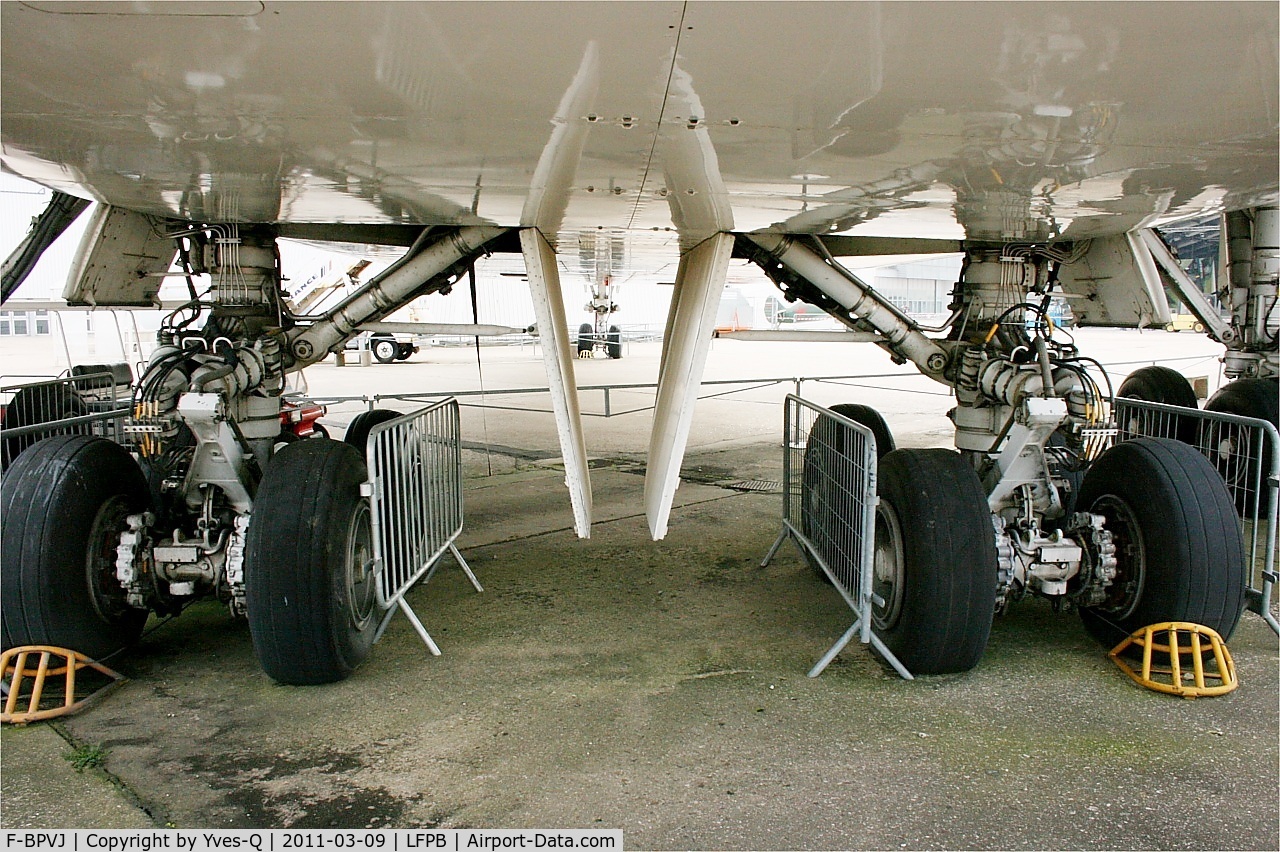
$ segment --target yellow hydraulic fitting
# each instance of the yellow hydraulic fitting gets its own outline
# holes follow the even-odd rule
[[[1,723],[25,724],[71,714],[100,699],[125,681],[124,676],[76,651],[53,646],[29,645],[12,648],[0,654],[0,674],[3,678],[4,702],[0,718]],[[106,683],[80,698],[76,696],[77,672],[87,668],[107,677]],[[61,705],[54,696],[41,707],[45,688],[50,677],[63,679]],[[20,701],[26,704],[26,710],[18,710]]]
[[[1206,626],[1185,622],[1164,622],[1139,629],[1113,648],[1108,656],[1133,680],[1146,688],[1188,698],[1226,694],[1236,689],[1238,684],[1233,660],[1225,643],[1217,632]],[[1136,670],[1120,655],[1132,646],[1141,648],[1141,669]],[[1206,670],[1206,660],[1212,661],[1214,667]],[[1179,632],[1187,635],[1180,639]]]

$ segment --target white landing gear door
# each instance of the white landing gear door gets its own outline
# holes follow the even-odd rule
[[[731,233],[718,233],[690,250],[681,259],[669,314],[660,371],[645,483],[645,507],[652,538],[657,541],[665,537],[671,505],[679,482],[679,474],[707,355],[713,335],[717,309],[726,279],[734,238]]]
[[[568,329],[554,252],[539,232],[532,227],[520,230],[520,237],[551,396],[574,518],[574,528],[579,538],[589,538],[592,509],[592,494],[577,390],[569,344]]]

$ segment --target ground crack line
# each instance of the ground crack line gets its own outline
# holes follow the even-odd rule
[[[123,779],[102,765],[88,767],[89,771],[105,780],[123,796],[128,803],[142,812],[158,828],[175,828],[171,821],[156,813],[156,808],[149,804]],[[62,723],[52,722],[48,726],[74,750],[86,748],[89,744],[75,736]]]

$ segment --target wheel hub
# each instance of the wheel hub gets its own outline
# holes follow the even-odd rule
[[[94,520],[89,535],[89,545],[86,551],[85,575],[90,600],[96,613],[104,622],[112,623],[130,609],[126,590],[121,586],[116,573],[117,549],[121,542],[121,533],[128,529],[127,517],[132,513],[127,500],[122,496],[115,496],[104,502]]]
[[[351,521],[349,533],[345,575],[348,601],[348,616],[353,626],[359,629],[363,628],[373,616],[376,606],[376,575],[372,541],[370,514],[367,504],[362,500]]]
[[[1096,608],[1119,622],[1133,613],[1141,599],[1146,577],[1146,561],[1145,548],[1139,523],[1132,510],[1125,501],[1114,495],[1105,495],[1096,501],[1090,512],[1102,515],[1105,519],[1105,529],[1111,533],[1114,544],[1115,578],[1107,590],[1106,599]]]
[[[876,510],[872,588],[873,597],[872,616],[873,627],[878,630],[890,629],[897,622],[901,613],[904,595],[904,555],[901,528],[896,511],[882,499]]]

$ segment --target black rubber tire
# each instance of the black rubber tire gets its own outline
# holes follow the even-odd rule
[[[1258,469],[1259,449],[1251,446],[1247,434],[1239,447],[1233,439],[1240,436],[1218,432],[1204,435],[1200,445],[1209,447],[1213,463],[1232,493],[1238,512],[1244,517],[1252,517],[1257,501],[1257,491],[1246,487]],[[1260,419],[1280,428],[1280,382],[1276,378],[1258,379],[1238,379],[1220,388],[1206,403],[1205,410]],[[1261,452],[1263,483],[1277,472],[1269,469],[1274,450],[1265,439]],[[1212,429],[1209,421],[1201,422],[1201,430]],[[1262,507],[1268,506],[1264,495]]]
[[[985,492],[975,471],[958,453],[939,449],[901,449],[884,456],[879,469],[879,505],[877,509],[875,589],[887,602],[873,606],[873,629],[912,674],[943,674],[967,671],[977,665],[985,649],[994,618],[997,571],[995,537]],[[902,582],[885,582],[890,576],[900,576]]]
[[[881,414],[875,409],[865,405],[853,403],[832,405],[832,411],[870,429],[875,437],[878,460],[897,448],[890,429]]]
[[[311,685],[341,681],[350,675],[368,656],[381,613],[376,600],[369,507],[358,491],[367,477],[364,461],[352,447],[340,442],[320,439],[292,442],[273,457],[258,488],[246,540],[245,565],[247,615],[255,653],[264,671],[277,682],[294,685]]]
[[[286,427],[281,430],[276,439],[274,446],[274,451],[277,452],[286,444],[291,443],[304,437],[299,435],[291,429]],[[312,428],[312,432],[304,436],[308,439],[315,438],[329,438],[330,436],[326,427],[319,423],[315,423]],[[366,428],[366,441],[368,430]]]
[[[396,360],[399,350],[399,346],[395,340],[391,338],[371,338],[369,343],[374,359],[383,364],[391,363]]]
[[[72,389],[66,386],[53,385],[37,388],[20,388],[5,406],[3,424],[5,428],[28,426],[89,414],[88,408]],[[50,436],[51,432],[6,437],[0,447],[0,468],[7,468],[22,451],[39,441]],[[58,429],[58,434],[91,434],[90,423]]]
[[[121,446],[101,438],[80,435],[55,436],[36,443],[15,460],[3,479],[2,576],[0,584],[0,643],[5,648],[34,643],[66,647],[98,660],[131,644],[140,636],[149,613],[129,607],[115,576],[116,551],[126,516],[147,509],[148,486],[139,465]]]
[[[1162,438],[1140,438],[1119,443],[1101,455],[1086,474],[1077,501],[1081,510],[1103,515],[1117,547],[1117,575],[1106,603],[1079,610],[1087,631],[1109,648],[1139,628],[1162,622],[1185,621],[1210,627],[1227,639],[1236,627],[1245,603],[1245,557],[1234,506],[1218,474],[1204,456],[1183,442]]]
[[[800,526],[803,533],[838,577],[846,578],[854,563],[846,554],[837,552],[832,543],[843,540],[842,531],[848,523],[847,514],[851,510],[849,497],[827,478],[833,467],[844,466],[844,433],[832,419],[820,415],[814,422],[807,439],[804,452],[801,482]],[[805,547],[801,551],[815,576],[827,583],[831,581],[812,553]]]
[[[589,323],[584,323],[579,326],[577,341],[576,342],[577,351],[580,356],[584,353],[591,351],[594,347],[594,327]]]
[[[1131,372],[1121,385],[1117,395],[1123,397],[1139,399],[1146,401],[1192,408],[1198,408],[1198,402],[1190,382],[1180,373],[1172,368],[1156,365],[1150,365]]]
[[[623,355],[620,329],[616,326],[610,326],[608,330],[607,341],[607,353],[609,358],[614,360],[621,359]]]
[[[373,409],[358,414],[347,427],[343,441],[357,450],[364,459],[369,434],[373,427],[402,416],[400,412],[389,409]]]
[[[832,507],[842,506],[844,510],[851,510],[850,498],[831,488],[831,483],[822,473],[830,464],[839,464],[846,452],[844,431],[830,418],[820,416],[815,422],[806,445],[802,474],[801,509],[801,530],[816,545],[839,538],[837,530],[829,528],[829,524],[843,524],[847,521],[831,511]],[[891,432],[880,414],[868,406],[857,404],[839,404],[831,407],[831,411],[846,417],[871,430],[876,442],[878,460],[895,448]],[[831,568],[842,577],[851,568],[850,559],[828,551],[824,556]],[[805,551],[806,559],[818,578],[829,582],[827,575],[809,553]]]
[[[406,343],[399,343],[397,351],[396,360],[404,361],[410,358],[414,353],[414,348],[412,344]]]
[[[1198,400],[1190,383],[1181,373],[1168,367],[1152,365],[1133,371],[1120,386],[1116,396],[1193,409],[1198,409]],[[1196,423],[1194,419],[1177,417],[1171,425],[1172,436],[1186,443],[1194,443],[1196,435]]]

